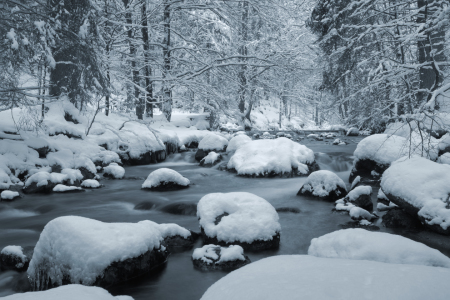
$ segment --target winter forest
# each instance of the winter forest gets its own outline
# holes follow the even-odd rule
[[[160,300],[363,299],[450,299],[450,188],[450,0],[0,0],[0,298],[7,300]]]

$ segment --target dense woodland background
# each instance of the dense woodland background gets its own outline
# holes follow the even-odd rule
[[[66,97],[81,111],[89,108],[108,115],[111,111],[129,114],[138,119],[147,119],[160,112],[170,121],[174,109],[209,113],[210,128],[217,128],[221,122],[232,121],[248,129],[252,128],[252,110],[263,105],[278,107],[281,118],[299,117],[313,120],[317,126],[325,124],[343,124],[377,132],[383,131],[387,123],[399,120],[423,122],[425,117],[433,120],[446,104],[436,100],[450,97],[449,67],[450,47],[450,10],[448,0],[253,0],[246,1],[220,0],[1,0],[0,8],[0,110],[42,105],[41,114],[32,118],[37,125],[45,116],[45,103]]]

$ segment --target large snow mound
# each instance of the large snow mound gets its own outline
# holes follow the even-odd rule
[[[200,300],[222,300],[237,299],[254,300],[267,299],[273,300],[277,299],[290,300],[298,299],[319,300],[328,300],[393,299],[431,299],[444,300],[448,299],[448,291],[447,284],[450,273],[450,269],[415,265],[405,265],[389,264],[371,261],[321,258],[305,255],[281,255],[263,259],[232,272],[215,283],[206,291]]]
[[[239,134],[234,137],[229,141],[228,146],[226,151],[228,152],[235,151],[240,147],[245,144],[252,141],[252,139],[248,136],[245,134]]]
[[[73,283],[81,283],[85,285],[92,285],[105,268],[115,261],[123,261],[129,258],[133,258],[153,249],[159,249],[160,243],[168,233],[177,233],[181,236],[185,236],[187,230],[178,226],[169,226],[165,224],[160,225],[147,220],[136,223],[106,223],[87,218],[74,216],[67,216],[57,218],[49,222],[44,228],[36,245],[28,271],[29,281],[39,284],[40,273],[44,267],[46,274],[53,283],[61,285],[63,276],[68,276]]]
[[[77,284],[72,284],[63,286],[62,286],[45,291],[31,292],[15,294],[2,298],[4,300],[133,300],[133,298],[129,296],[113,296],[107,291],[99,287],[85,286]]]
[[[121,179],[124,177],[125,173],[125,169],[117,164],[118,163],[111,163],[106,167],[104,169],[104,175],[117,179]]]
[[[292,141],[284,137],[271,140],[268,139],[252,141],[245,144],[238,148],[229,161],[227,167],[230,169],[235,169],[239,175],[265,175],[273,172],[278,174],[283,173],[288,173],[295,171],[299,174],[307,174],[309,171],[308,164],[314,163],[314,152],[305,146]]]
[[[142,188],[151,188],[159,186],[164,183],[170,183],[168,182],[174,183],[178,185],[184,186],[188,186],[190,183],[189,179],[186,178],[176,171],[168,168],[160,168],[150,173],[146,180],[142,185]]]
[[[319,257],[352,259],[359,260],[370,260],[388,263],[399,264],[409,264],[431,266],[450,268],[450,259],[439,251],[423,244],[398,235],[380,232],[374,232],[356,228],[336,231],[312,240],[307,254]]]
[[[339,187],[346,190],[346,186],[343,180],[333,172],[326,170],[320,170],[314,172],[309,175],[302,187],[302,190],[310,191],[315,196],[321,197],[325,197],[329,195],[331,191],[335,191]],[[340,191],[337,191],[339,196]]]
[[[278,221],[279,217],[274,207],[268,202],[262,198],[250,193],[242,192],[234,192],[230,193],[211,193],[201,198],[197,206],[197,217],[199,218],[200,226],[208,237],[215,237],[220,241],[231,243],[235,241],[249,243],[259,240],[267,241],[272,240],[274,236],[280,232],[281,227]],[[220,221],[216,224],[216,217],[223,216]]]
[[[388,195],[392,195],[400,198],[419,210],[418,215],[424,218],[428,225],[440,225],[445,231],[450,225],[450,211],[449,206],[450,184],[450,165],[436,163],[421,157],[413,157],[409,159],[405,158],[400,159],[391,165],[383,175],[381,182],[381,187],[384,193]]]
[[[224,149],[228,144],[228,140],[220,135],[214,134],[210,134],[206,135],[200,142],[198,146],[198,149],[200,149],[208,151],[214,150],[215,151],[223,151]]]
[[[378,163],[388,165],[408,153],[408,147],[407,140],[403,137],[398,136],[394,135],[390,136],[386,134],[376,134],[367,137],[360,141],[357,146],[356,150],[354,151],[354,155],[358,160],[368,159],[372,160]]]

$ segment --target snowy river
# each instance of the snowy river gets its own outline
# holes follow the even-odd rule
[[[242,191],[253,193],[267,200],[276,208],[286,207],[299,209],[299,213],[285,212],[279,213],[282,230],[279,250],[264,251],[257,253],[245,252],[253,262],[269,256],[284,254],[306,254],[311,239],[342,228],[341,226],[351,221],[348,215],[332,212],[333,203],[304,198],[296,195],[305,178],[280,179],[276,178],[262,179],[242,178],[230,173],[211,168],[203,168],[198,166],[194,159],[195,152],[172,154],[166,162],[156,165],[126,167],[126,180],[103,180],[104,187],[98,190],[90,190],[83,193],[40,195],[29,195],[10,203],[0,202],[0,249],[8,245],[34,246],[45,224],[56,217],[68,215],[77,215],[108,222],[135,222],[147,219],[160,223],[175,223],[192,230],[199,232],[198,223],[194,209],[195,205],[206,193]],[[172,254],[164,266],[147,276],[108,289],[113,295],[130,295],[135,299],[188,300],[199,299],[209,286],[228,273],[218,271],[212,272],[204,272],[194,269],[190,256],[193,250]],[[339,147],[317,142],[306,145],[314,151],[321,168],[331,170],[347,182],[352,164],[352,155],[357,143]],[[161,167],[172,168],[191,180],[192,185],[189,189],[172,192],[148,192],[140,189],[142,182],[150,172]],[[383,228],[380,218],[376,224],[383,231],[400,234],[433,247],[450,257],[450,244],[448,238],[429,232],[415,232]],[[0,273],[0,297],[10,294],[26,279],[24,274],[8,271]],[[168,213],[166,206],[174,203],[183,203],[192,204],[178,214]],[[375,204],[377,189],[375,187],[373,197]],[[136,205],[147,210],[134,209]],[[201,247],[201,241],[197,241],[196,247]]]

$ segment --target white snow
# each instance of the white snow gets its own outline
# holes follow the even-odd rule
[[[75,186],[69,186],[61,184],[57,184],[53,189],[53,192],[64,192],[75,191],[79,190],[82,191],[83,189],[79,187]]]
[[[96,188],[100,187],[100,183],[96,180],[92,179],[86,179],[88,180],[84,180],[81,184],[82,187],[87,188]]]
[[[319,257],[352,259],[359,260],[369,260],[395,264],[410,264],[450,268],[450,258],[438,251],[423,244],[401,236],[382,232],[374,232],[358,228],[352,229],[339,230],[313,239],[308,250],[308,254]]]
[[[228,144],[228,140],[220,135],[214,134],[210,134],[206,135],[200,142],[198,148],[199,149],[210,151],[212,150],[219,151],[223,151],[223,150]]]
[[[437,161],[438,163],[450,165],[450,153],[445,153],[443,154],[439,157]]]
[[[171,182],[184,186],[188,186],[190,183],[189,179],[185,178],[181,174],[174,170],[166,168],[160,168],[150,173],[145,181],[142,185],[142,188],[149,188],[156,187],[160,185],[165,182]]]
[[[49,184],[49,181],[56,184],[61,183],[69,178],[67,174],[55,173],[56,172],[50,173],[42,171],[34,174],[27,179],[24,187],[29,187],[32,183],[36,183],[38,187],[39,186],[43,186]]]
[[[200,300],[221,300],[240,299],[251,300],[272,299],[292,300],[297,299],[320,300],[327,300],[396,299],[429,299],[444,300],[448,299],[448,279],[450,275],[450,269],[416,265],[405,265],[389,264],[372,261],[321,258],[306,255],[279,255],[254,262],[230,273],[215,283],[205,292]]]
[[[347,136],[350,135],[359,135],[359,130],[357,128],[353,127],[349,129],[348,130],[346,134]]]
[[[207,237],[215,237],[220,241],[231,243],[236,241],[250,243],[256,240],[272,240],[273,236],[280,232],[281,227],[278,221],[279,217],[274,207],[267,201],[253,194],[245,192],[233,192],[231,193],[214,193],[208,194],[201,198],[197,206],[197,215],[200,225],[204,230]],[[229,214],[223,217],[219,223],[215,225],[216,218],[225,213]]]
[[[66,168],[68,169],[63,169],[61,172],[61,174],[63,174],[67,175],[67,180],[68,180],[70,184],[74,184],[75,182],[79,180],[81,181],[83,178],[83,176],[80,170],[74,169],[70,169]]]
[[[192,257],[195,260],[201,260],[206,263],[209,264],[213,263],[213,261],[218,260],[216,263],[218,264],[230,261],[234,261],[239,260],[245,261],[244,252],[243,248],[238,245],[231,245],[228,247],[222,247],[215,245],[206,245],[201,248],[198,248],[194,250]],[[219,250],[219,256],[215,250]]]
[[[210,151],[207,156],[202,159],[202,162],[205,164],[214,164],[220,158],[220,154],[217,153],[213,151]]]
[[[357,199],[362,195],[371,195],[372,193],[372,187],[370,186],[358,186],[352,190],[348,193],[346,197],[348,201],[353,202]]]
[[[450,165],[436,163],[421,157],[413,157],[409,159],[401,159],[392,164],[384,173],[381,182],[381,187],[384,193],[399,197],[403,199],[413,206],[419,209],[418,215],[424,217],[426,221],[429,225],[440,225],[445,231],[450,225],[450,208],[448,210],[450,189]]]
[[[280,173],[290,173],[295,168],[299,174],[307,174],[310,168],[305,164],[314,162],[314,152],[305,146],[292,141],[286,138],[279,138],[272,140],[256,140],[247,143],[238,148],[229,161],[227,167],[230,169],[235,169],[239,175],[264,175],[271,172]]]
[[[37,137],[33,137],[35,138],[29,138],[24,142],[26,143],[28,147],[35,149],[45,148],[46,147],[50,147],[49,143],[45,139]]]
[[[378,190],[377,199],[378,199],[390,201],[384,193],[382,189],[381,188]]]
[[[351,185],[350,191],[351,190],[359,183],[360,183],[361,179],[360,175],[359,177],[358,175],[353,181]]]
[[[390,136],[386,134],[376,134],[367,137],[360,141],[357,146],[356,150],[354,151],[354,155],[357,159],[361,160],[366,159],[370,159],[378,163],[388,165],[394,161],[408,153],[408,147],[407,140],[402,137],[394,135]]]
[[[350,212],[351,209],[356,207],[356,206],[348,202],[349,203],[336,203],[335,209],[338,211],[346,211]]]
[[[4,247],[1,252],[1,254],[11,256],[13,256],[21,259],[22,262],[21,263],[17,263],[16,266],[18,268],[22,268],[24,264],[27,260],[27,258],[23,253],[23,248],[20,246],[10,245],[5,247]]]
[[[13,200],[15,198],[20,196],[19,192],[6,190],[1,192],[0,197],[3,200]]]
[[[62,286],[45,291],[31,292],[21,293],[15,294],[1,298],[4,300],[133,300],[133,298],[129,296],[113,296],[107,291],[99,287],[87,286],[76,284],[72,284],[68,285]]]
[[[138,256],[152,249],[159,249],[160,243],[166,235],[176,233],[181,236],[186,236],[186,230],[178,226],[167,226],[168,224],[157,224],[147,220],[136,223],[106,223],[87,218],[75,216],[66,216],[54,219],[45,226],[36,245],[28,271],[28,275],[31,281],[38,284],[39,271],[44,271],[53,282],[60,285],[64,275],[69,276],[72,283],[81,283],[85,285],[91,285],[102,272],[107,267],[114,261],[121,261]]]
[[[312,192],[313,195],[321,197],[325,197],[329,195],[330,192],[336,190],[337,194],[341,193],[337,190],[338,186],[346,190],[346,186],[343,180],[339,176],[332,172],[327,170],[320,170],[314,172],[309,175],[302,187],[302,190],[306,190]]]
[[[104,174],[105,174],[109,175],[116,179],[120,179],[124,177],[125,173],[125,169],[117,164],[118,163],[111,163],[106,167],[104,169]]]
[[[245,144],[252,141],[252,139],[248,136],[245,134],[240,134],[233,137],[229,142],[226,151],[228,152],[235,151],[240,147]]]
[[[349,213],[350,217],[355,220],[360,220],[361,218],[366,220],[370,221],[376,218],[376,217],[366,210],[362,208],[358,207],[352,207],[351,209],[350,207]]]

